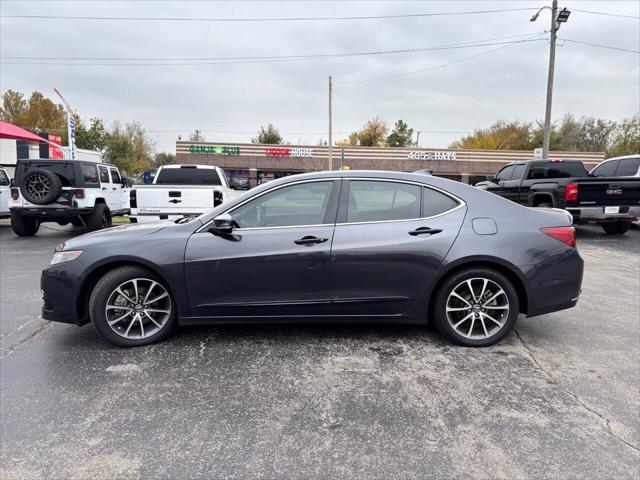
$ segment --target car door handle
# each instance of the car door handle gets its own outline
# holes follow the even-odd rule
[[[313,236],[306,236],[299,239],[293,242],[299,245],[307,245],[323,243],[327,241],[329,239],[325,238],[321,238]]]
[[[435,229],[427,227],[420,227],[415,230],[408,232],[409,234],[413,236],[422,235],[431,235],[436,234],[442,232],[442,229]]]

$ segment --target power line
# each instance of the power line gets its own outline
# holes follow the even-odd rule
[[[627,15],[621,14],[617,14],[605,12],[594,11],[571,8],[572,11],[591,14],[598,15],[608,16],[631,19],[640,20],[640,16]]]
[[[417,70],[379,77],[375,77],[366,79],[348,81],[336,82],[336,84],[355,84],[372,82],[408,76],[441,68],[445,68],[451,65],[463,62],[498,51],[513,45],[522,43],[525,41],[519,41],[515,42],[511,42],[494,49],[490,49],[480,53],[444,63]],[[526,40],[526,42],[534,42],[547,40],[545,38],[533,38],[535,39]]]
[[[591,43],[582,41],[574,40],[563,38],[559,38],[560,41],[585,45],[602,48],[632,53],[640,53],[640,51],[624,48],[607,45]]]
[[[139,65],[190,65],[192,61],[199,65],[217,64],[254,63],[262,62],[279,61],[314,60],[319,59],[366,56],[397,54],[478,47],[505,44],[514,42],[492,42],[496,40],[532,36],[532,33],[499,37],[489,39],[427,47],[376,51],[350,52],[318,54],[239,57],[218,57],[172,58],[168,57],[162,58],[86,57],[50,57],[2,56],[2,60],[43,60],[47,62],[1,62],[9,64],[50,64],[54,65],[59,63],[48,61],[55,60],[61,60],[75,62],[64,65],[102,65],[98,63],[79,63],[85,61],[134,62],[142,61],[146,62],[153,61],[159,61],[163,62],[159,64],[149,63],[143,63]],[[105,65],[137,65],[133,63],[109,63]],[[165,63],[164,62],[187,61],[190,63]]]
[[[500,13],[537,10],[530,7],[528,8],[496,9],[492,10],[461,11],[455,12],[439,12],[408,14],[385,15],[329,17],[274,17],[270,18],[256,17],[237,18],[193,17],[144,17],[110,16],[101,17],[97,16],[68,16],[46,15],[1,15],[0,18],[27,19],[83,20],[126,21],[177,21],[200,22],[250,22],[323,21],[364,20],[389,19],[416,18],[426,17],[451,16]]]

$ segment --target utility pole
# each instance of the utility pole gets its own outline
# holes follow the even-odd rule
[[[329,76],[329,120],[328,143],[328,153],[329,171],[333,170],[332,147],[332,78],[333,77]]]
[[[421,131],[417,131],[416,147],[417,145],[419,148],[419,144]]]
[[[551,116],[553,86],[555,63],[555,59],[557,32],[557,0],[553,0],[552,5],[551,21],[550,40],[550,49],[548,73],[544,127],[543,144],[543,158],[548,159],[550,140]]]
[[[554,76],[557,33],[562,23],[566,23],[571,12],[567,8],[563,8],[558,14],[558,4],[557,0],[552,0],[552,4],[551,8],[547,6],[540,8],[533,16],[530,20],[532,22],[536,21],[540,13],[544,9],[551,9],[550,44],[548,73],[545,114],[543,138],[543,146],[542,157],[547,160],[549,151],[551,127],[551,114]]]

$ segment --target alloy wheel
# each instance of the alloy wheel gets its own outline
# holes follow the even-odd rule
[[[51,189],[51,183],[49,179],[43,175],[37,174],[30,176],[27,181],[25,185],[26,189],[33,198],[40,200],[44,199],[47,196]]]
[[[156,334],[165,326],[171,316],[172,306],[170,297],[166,289],[159,282],[145,278],[134,278],[121,284],[112,291],[108,298],[105,309],[106,319],[109,326],[116,334],[129,339],[144,339]]]
[[[446,316],[449,323],[455,332],[465,338],[475,340],[486,339],[495,335],[503,328],[509,316],[509,299],[503,288],[495,281],[485,278],[471,278],[460,283],[452,290],[447,299],[446,306]]]

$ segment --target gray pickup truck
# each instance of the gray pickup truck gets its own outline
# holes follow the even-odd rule
[[[592,223],[600,224],[604,231],[609,234],[623,234],[629,229],[632,223],[640,218],[640,178],[626,177],[613,177],[591,176],[580,160],[533,160],[509,164],[502,168],[495,176],[491,176],[476,186],[526,206],[533,207],[546,207],[566,209],[572,216],[575,224]]]

